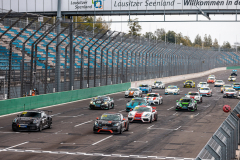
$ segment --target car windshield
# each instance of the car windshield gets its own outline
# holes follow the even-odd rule
[[[236,86],[239,86],[240,84],[238,83],[236,83],[232,85]]]
[[[192,83],[192,81],[186,81],[186,83]]]
[[[147,97],[158,97],[158,95],[156,94],[147,94]]]
[[[191,102],[191,99],[180,99],[180,102]]]
[[[40,118],[41,117],[41,113],[37,112],[22,112],[20,116],[21,117],[35,117]]]
[[[229,78],[236,78],[234,76],[230,76]]]
[[[134,88],[131,88],[127,90],[131,91],[138,91],[138,89]]]
[[[208,84],[205,82],[201,82],[198,84]]]
[[[146,102],[142,99],[132,99],[131,102],[132,102],[136,103],[134,102],[139,103],[139,102],[143,103]]]
[[[214,78],[209,78],[210,80],[214,80]]]
[[[209,90],[209,88],[200,88],[200,90]]]
[[[153,84],[162,84],[162,82],[156,82]]]
[[[225,91],[229,92],[235,92],[235,90],[231,89]]]
[[[177,87],[175,86],[168,86],[168,89],[177,89]]]
[[[135,107],[133,111],[137,111],[146,112],[150,112],[151,111],[150,108],[146,107]]]
[[[104,114],[101,116],[101,120],[106,120],[119,121],[120,119],[120,115],[108,114]]]
[[[233,87],[231,85],[227,85],[223,86],[226,88]]]
[[[224,81],[218,80],[215,82],[222,83]]]
[[[148,87],[148,85],[141,85],[138,87]]]
[[[190,95],[199,95],[199,93],[187,93]]]

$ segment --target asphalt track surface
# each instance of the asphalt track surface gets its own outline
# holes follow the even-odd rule
[[[198,104],[198,110],[194,112],[182,111],[175,111],[176,100],[178,100],[188,92],[197,90],[197,88],[183,88],[183,82],[171,83],[180,87],[180,95],[164,95],[164,89],[157,89],[152,92],[159,92],[163,97],[163,105],[156,105],[158,113],[158,121],[150,123],[131,123],[129,131],[125,132],[121,135],[105,134],[93,134],[93,125],[96,117],[100,117],[103,113],[108,112],[107,110],[88,110],[90,99],[52,107],[48,109],[53,111],[53,129],[46,129],[41,132],[13,132],[11,129],[12,120],[16,117],[16,114],[4,117],[0,117],[0,160],[10,159],[8,160],[16,159],[20,160],[35,159],[44,159],[48,160],[55,159],[63,160],[78,159],[118,159],[183,159],[191,159],[195,158],[213,134],[228,115],[222,111],[223,105],[227,104],[234,108],[238,102],[238,99],[224,98],[222,93],[220,93],[220,87],[213,87],[213,83],[209,85],[213,90],[213,97],[203,97],[203,103]],[[124,92],[110,95],[115,101],[115,108],[110,112],[119,112],[126,116],[128,114],[125,110],[127,101],[131,98],[124,98]],[[215,73],[217,79],[221,79],[228,83],[227,80],[232,70],[225,71],[220,71]],[[197,84],[201,81],[206,81],[207,76],[193,79]]]

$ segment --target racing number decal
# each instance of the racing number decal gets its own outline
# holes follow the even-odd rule
[[[102,117],[107,117],[107,115],[102,115]]]
[[[27,114],[27,112],[22,112],[22,114]]]

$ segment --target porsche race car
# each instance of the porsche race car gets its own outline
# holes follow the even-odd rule
[[[129,129],[129,122],[127,117],[123,117],[123,115],[119,113],[105,113],[99,118],[97,117],[93,127],[93,132],[96,133],[107,133],[105,132],[110,133],[108,132],[113,133],[121,134],[125,131],[128,131]]]
[[[198,88],[203,87],[209,87],[209,84],[206,82],[199,82],[199,84],[197,86]]]
[[[152,84],[152,89],[164,89],[165,88],[165,84],[161,81],[155,81],[153,86]]]
[[[238,90],[240,90],[240,83],[233,83],[233,89]]]
[[[142,91],[138,88],[129,88],[125,93],[125,97],[142,97]]]
[[[15,131],[42,131],[42,129],[49,128],[49,130],[52,126],[52,117],[44,112],[45,111],[37,110],[29,110],[23,112],[14,119],[13,118],[12,125],[12,130]],[[50,111],[49,111],[47,112],[52,112]]]
[[[183,88],[187,88],[187,87],[191,88],[195,88],[195,82],[194,82],[191,80],[186,80],[184,83]]]
[[[152,121],[157,121],[158,117],[158,114],[156,110],[156,107],[147,106],[143,105],[139,106],[136,106],[133,110],[129,112],[128,116],[128,120],[131,122],[135,121],[139,121],[152,123]]]
[[[214,84],[214,87],[220,87],[224,85],[226,83],[222,80],[216,80]]]
[[[232,70],[231,76],[237,76],[237,70]]]
[[[139,84],[139,89],[144,93],[148,93],[152,92],[152,89],[150,85],[146,84],[141,84],[140,86]]]
[[[89,108],[92,109],[98,108],[99,109],[109,109],[107,110],[112,109],[114,108],[114,102],[113,98],[111,98],[108,96],[97,96],[99,97],[92,98],[90,102]]]
[[[126,111],[129,112],[130,110],[135,108],[136,106],[141,105],[149,105],[149,104],[146,100],[146,99],[138,97],[135,97],[137,98],[133,98],[130,102],[129,100],[128,103],[126,105]]]
[[[222,86],[221,89],[221,93],[222,93],[227,89],[233,89],[233,85],[229,84],[226,84]]]
[[[237,98],[238,96],[238,91],[237,91],[234,89],[226,89],[223,94],[223,98],[232,97],[233,98]]]
[[[179,95],[180,94],[180,90],[177,86],[169,85],[165,90],[165,95],[170,94]]]
[[[197,101],[194,100],[194,99],[186,97],[182,97],[179,101],[177,99],[176,103],[177,101],[176,106],[176,110],[179,111],[177,110],[181,110],[185,109],[183,110],[193,111],[197,110]]]
[[[212,77],[210,77],[207,79],[207,83],[215,83],[216,79]]]
[[[211,89],[208,87],[201,87],[203,88],[199,88],[199,90],[198,90],[201,95],[210,96],[212,96],[212,89]]]
[[[146,97],[143,98],[147,100],[146,101],[150,104],[155,104],[153,105],[158,104],[159,105],[163,103],[163,99],[162,96],[159,95],[159,93],[149,93],[149,95],[148,93]]]
[[[189,93],[185,95],[185,97],[194,99],[195,100],[200,103],[204,102],[203,101],[202,96],[199,92],[187,92]]]
[[[212,78],[216,79],[215,75],[209,75],[208,78]]]
[[[236,81],[236,77],[234,76],[229,76],[228,81]]]

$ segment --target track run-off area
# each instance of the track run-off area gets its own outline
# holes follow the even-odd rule
[[[115,105],[114,109],[109,110],[89,110],[89,105],[90,99],[44,108],[52,111],[53,125],[52,129],[46,129],[41,132],[13,132],[11,126],[12,120],[18,115],[0,116],[0,159],[15,159],[22,160],[33,159],[37,160],[46,158],[47,160],[56,159],[62,160],[81,159],[140,159],[194,159],[205,145],[213,134],[228,115],[222,111],[222,107],[227,104],[234,108],[240,100],[229,98],[223,98],[223,94],[220,91],[220,87],[216,87],[212,84],[209,84],[213,91],[213,97],[203,97],[203,103],[198,103],[198,108],[195,112],[183,111],[175,111],[176,100],[178,100],[190,91],[197,91],[197,83],[207,80],[208,75],[200,78],[191,79],[196,83],[196,88],[183,88],[183,81],[167,84],[165,85],[177,85],[180,89],[180,95],[164,95],[164,89],[153,89],[153,93],[159,93],[163,98],[163,105],[156,105],[158,113],[158,120],[151,123],[130,123],[129,131],[125,132],[120,135],[114,135],[109,133],[97,134],[93,134],[93,125],[96,119],[106,112],[120,112],[127,118],[126,104],[132,98],[124,98],[124,92],[112,94],[109,96],[115,100]],[[226,84],[231,84],[227,80],[231,73],[231,69],[214,73],[217,80],[224,80]],[[237,76],[237,82],[240,81]]]

